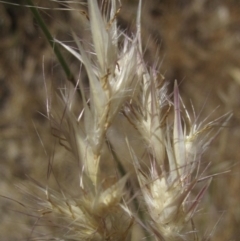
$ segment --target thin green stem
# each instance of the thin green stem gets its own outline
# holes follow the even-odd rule
[[[112,154],[114,159],[117,163],[117,166],[120,173],[122,177],[126,175],[126,172],[121,162],[117,156],[112,145],[111,145],[110,141],[107,141],[107,145],[109,146],[109,149],[111,153]],[[139,203],[137,199],[138,198],[134,198],[133,200],[133,204],[136,211],[138,211],[138,215],[141,221],[142,220],[144,222],[143,220],[145,220],[145,216],[143,212],[144,211],[139,210]],[[149,232],[145,229],[144,230],[145,235],[145,239],[146,241],[150,241],[152,240],[150,234],[149,236]],[[130,192],[131,196],[134,196],[134,189],[132,184],[130,180],[129,185],[130,183]]]
[[[75,86],[76,84],[76,82],[72,73],[60,51],[53,38],[46,25],[44,21],[39,13],[38,9],[36,8],[32,2],[32,0],[26,0],[30,9],[32,12],[36,20],[43,32],[48,42],[52,48],[54,52],[66,75],[68,80]]]

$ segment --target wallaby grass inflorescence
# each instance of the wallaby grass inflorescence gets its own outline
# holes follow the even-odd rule
[[[39,234],[39,240],[91,240],[95,241],[112,240],[133,240],[132,230],[142,230],[142,238],[161,241],[192,240],[198,236],[193,229],[193,233],[185,229],[194,216],[199,204],[211,181],[211,177],[204,177],[205,168],[201,166],[201,156],[219,130],[215,131],[214,126],[221,121],[223,127],[231,115],[226,115],[209,123],[205,121],[198,123],[191,118],[181,99],[176,80],[174,84],[173,93],[169,95],[167,82],[160,73],[157,65],[149,66],[145,63],[141,40],[141,0],[138,7],[136,34],[130,37],[118,28],[117,21],[118,6],[115,0],[103,2],[102,9],[98,6],[97,1],[89,0],[87,17],[85,21],[90,30],[92,40],[91,44],[84,43],[73,33],[78,51],[55,39],[55,44],[59,44],[75,56],[80,63],[85,67],[89,83],[89,94],[85,91],[81,76],[75,86],[68,86],[65,90],[60,91],[56,98],[59,104],[59,110],[52,110],[51,105],[47,106],[47,116],[51,124],[52,131],[61,144],[72,153],[79,165],[79,187],[76,191],[77,198],[73,197],[65,192],[59,192],[45,187],[32,178],[32,182],[38,190],[39,196],[25,192],[32,200],[31,204],[34,211],[44,225],[54,226],[54,232],[46,234]],[[199,182],[202,186],[196,195],[192,195],[192,191]],[[81,95],[81,104],[76,102],[77,89]],[[49,173],[52,173],[52,166],[49,162]],[[37,225],[33,230],[37,230]]]

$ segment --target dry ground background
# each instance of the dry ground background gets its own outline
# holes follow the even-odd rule
[[[143,0],[142,28],[143,40],[146,50],[146,59],[152,64],[158,48],[162,72],[171,84],[176,78],[179,82],[181,94],[188,107],[192,101],[197,113],[201,112],[200,121],[219,106],[210,119],[230,111],[234,114],[228,125],[214,141],[210,149],[203,157],[204,163],[213,162],[208,170],[208,174],[230,170],[232,172],[215,177],[196,217],[196,225],[202,234],[212,232],[212,241],[240,241],[240,167],[239,163],[240,153],[240,42],[240,0]],[[39,112],[45,113],[45,95],[44,82],[57,84],[64,83],[65,76],[46,40],[28,8],[0,3],[0,164],[0,194],[25,202],[23,198],[14,185],[27,182],[26,174],[45,183],[48,160],[37,134],[38,132],[44,144],[47,153],[51,152],[53,140],[50,134],[49,123]],[[52,10],[39,10],[52,34],[60,40],[72,41],[70,27],[80,36],[84,36],[84,30],[80,20],[79,5],[66,3],[66,8],[75,8],[75,11],[60,11],[53,8],[64,8],[64,5],[48,0],[34,0],[35,5],[52,8]],[[26,240],[34,223],[35,219],[13,210],[27,211],[7,199],[0,198],[0,240],[6,241],[15,240]],[[56,158],[56,173],[57,177],[74,186],[72,164],[67,153],[61,149],[55,152]],[[118,16],[120,27],[124,29],[129,33],[134,30],[134,23],[138,1],[132,0],[122,0],[122,9]],[[62,50],[73,72],[77,77],[79,70],[79,63],[67,53]],[[8,2],[26,4],[22,0]]]

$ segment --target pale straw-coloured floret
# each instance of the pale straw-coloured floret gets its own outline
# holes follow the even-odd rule
[[[44,213],[51,213],[53,217],[64,219],[63,228],[55,237],[62,237],[66,240],[117,240],[121,241],[127,239],[132,222],[132,218],[125,210],[129,209],[122,203],[126,191],[124,190],[128,175],[118,179],[116,176],[114,181],[109,177],[101,178],[105,175],[100,175],[101,170],[99,162],[108,162],[111,160],[104,160],[105,154],[106,144],[105,140],[107,131],[125,101],[131,98],[139,83],[138,78],[139,73],[138,68],[139,63],[137,44],[137,39],[126,38],[123,43],[123,47],[119,50],[117,39],[119,37],[115,19],[116,7],[115,1],[112,1],[110,14],[107,19],[102,16],[96,1],[88,1],[89,7],[90,26],[93,43],[93,47],[92,51],[96,54],[89,55],[81,43],[76,39],[79,50],[79,53],[65,45],[60,43],[78,58],[85,67],[88,75],[90,87],[89,100],[87,99],[81,82],[79,84],[82,96],[83,108],[78,111],[81,113],[78,118],[72,109],[72,98],[71,93],[63,92],[61,97],[62,115],[57,115],[52,109],[49,115],[55,135],[59,137],[63,145],[74,154],[80,165],[80,186],[78,192],[81,197],[76,200],[70,197],[67,198],[49,190],[47,192],[47,198],[40,203],[43,208],[44,220],[49,216]]]
[[[38,196],[29,193],[26,187],[19,187],[24,194],[32,201],[28,208],[38,213],[36,227],[33,227],[33,232],[38,225],[43,226],[52,227],[55,231],[50,234],[45,235],[40,235],[41,240],[56,240],[60,239],[65,241],[69,240],[92,240],[96,241],[109,240],[114,240],[119,241],[126,240],[133,222],[132,217],[124,210],[128,208],[124,204],[120,204],[124,194],[123,190],[128,177],[126,176],[113,184],[109,185],[109,187],[99,187],[98,191],[90,188],[80,188],[77,190],[79,198],[74,198],[62,192],[60,193],[50,189],[51,188],[45,188],[39,183],[32,179],[32,183],[38,194]]]
[[[83,149],[87,149],[87,158],[94,158],[94,162],[90,161],[86,161],[86,166],[91,176],[92,181],[96,184],[96,179],[101,152],[106,132],[114,118],[121,108],[124,102],[132,96],[139,83],[138,78],[140,74],[138,68],[139,62],[137,44],[137,38],[131,39],[126,37],[123,43],[123,47],[119,50],[117,39],[123,34],[118,33],[115,19],[116,9],[116,5],[115,1],[111,1],[111,8],[108,20],[103,18],[98,7],[97,1],[89,1],[90,25],[95,55],[87,56],[86,51],[78,40],[76,40],[80,53],[77,52],[62,43],[61,44],[78,58],[84,65],[88,75],[90,86],[90,104],[88,104],[84,94],[83,88],[80,83],[84,106],[84,127],[86,136],[84,139],[80,138],[79,143],[81,153],[83,153]],[[92,165],[89,163],[95,163]]]
[[[164,149],[162,155],[157,155],[155,151],[154,143],[150,143],[150,148],[146,151],[150,158],[149,172],[143,171],[139,160],[129,145],[138,178],[145,202],[150,214],[152,220],[151,224],[155,233],[164,240],[181,240],[182,231],[186,224],[193,216],[198,206],[199,202],[204,194],[211,181],[211,177],[207,178],[204,185],[195,198],[191,198],[191,192],[197,182],[201,180],[201,175],[197,172],[196,167],[199,167],[202,153],[207,147],[211,140],[204,132],[212,128],[215,122],[209,123],[202,127],[198,126],[190,126],[187,132],[187,126],[182,124],[183,119],[181,115],[181,102],[176,81],[175,81],[174,92],[174,122],[172,127],[166,119],[166,127],[161,126],[163,118],[160,113],[156,115],[153,108],[149,110],[150,123],[154,122],[154,119],[157,115],[158,125],[155,129],[159,128],[162,132],[158,137],[158,144],[160,149]],[[152,85],[153,80],[149,80],[149,85]],[[151,135],[151,128],[145,130],[149,130],[149,135]],[[192,173],[196,171],[195,177]],[[166,150],[166,159],[164,154]],[[185,114],[190,118],[188,113]],[[226,119],[227,122],[229,116]]]

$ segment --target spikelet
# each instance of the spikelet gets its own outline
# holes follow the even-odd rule
[[[136,127],[141,132],[144,124],[148,121],[149,125],[142,134],[149,139],[147,153],[150,159],[149,172],[144,171],[139,159],[129,144],[129,148],[131,152],[136,172],[145,202],[152,220],[150,223],[152,232],[161,240],[185,240],[184,236],[181,232],[184,228],[189,220],[193,217],[197,209],[199,203],[207,189],[211,181],[211,177],[206,178],[205,183],[195,198],[191,198],[191,192],[197,182],[201,181],[202,177],[198,171],[194,177],[193,174],[199,167],[202,153],[206,150],[211,140],[205,132],[211,130],[214,124],[219,120],[209,123],[204,126],[191,125],[190,116],[185,108],[186,114],[190,122],[189,130],[187,131],[186,122],[183,128],[181,113],[180,98],[176,80],[174,88],[174,122],[172,126],[166,118],[161,115],[161,109],[156,112],[153,101],[156,97],[156,79],[150,77],[147,84],[149,89],[154,89],[154,92],[148,91],[151,101],[151,108],[144,108],[149,111],[147,116],[142,112],[139,113]],[[158,102],[164,106],[164,102],[169,101],[166,99],[158,98]],[[231,115],[224,115],[225,123],[228,121]],[[159,131],[157,136],[152,138],[150,137],[156,133],[159,128]],[[133,123],[135,117],[129,115]],[[164,97],[166,92],[162,92],[160,96]],[[162,151],[159,156],[157,147]],[[155,131],[151,131],[153,127]]]
[[[40,206],[39,217],[42,221],[47,220],[50,213],[55,219],[62,219],[61,225],[50,219],[58,229],[51,237],[53,239],[76,240],[126,240],[132,225],[133,219],[123,201],[126,192],[125,185],[129,175],[125,175],[121,178],[116,176],[115,178],[109,177],[101,170],[101,163],[105,162],[110,163],[105,158],[110,156],[106,151],[108,147],[105,140],[107,131],[115,117],[119,112],[123,104],[126,100],[130,99],[138,84],[138,60],[137,39],[125,39],[123,46],[120,51],[117,40],[120,36],[115,22],[116,7],[115,0],[110,4],[111,8],[108,18],[102,17],[96,1],[88,1],[89,6],[90,26],[93,44],[95,55],[89,55],[80,42],[75,38],[79,49],[79,53],[62,43],[60,44],[76,56],[85,67],[88,75],[90,86],[90,97],[89,101],[87,100],[81,82],[80,87],[83,104],[83,109],[79,109],[80,117],[75,116],[72,106],[72,94],[70,89],[66,93],[62,92],[59,104],[62,109],[62,114],[55,113],[52,109],[49,114],[54,135],[58,137],[62,145],[72,152],[79,163],[80,169],[80,185],[77,191],[80,198],[76,199],[61,194],[49,189],[46,190],[38,184],[38,189],[47,195],[37,204]]]

